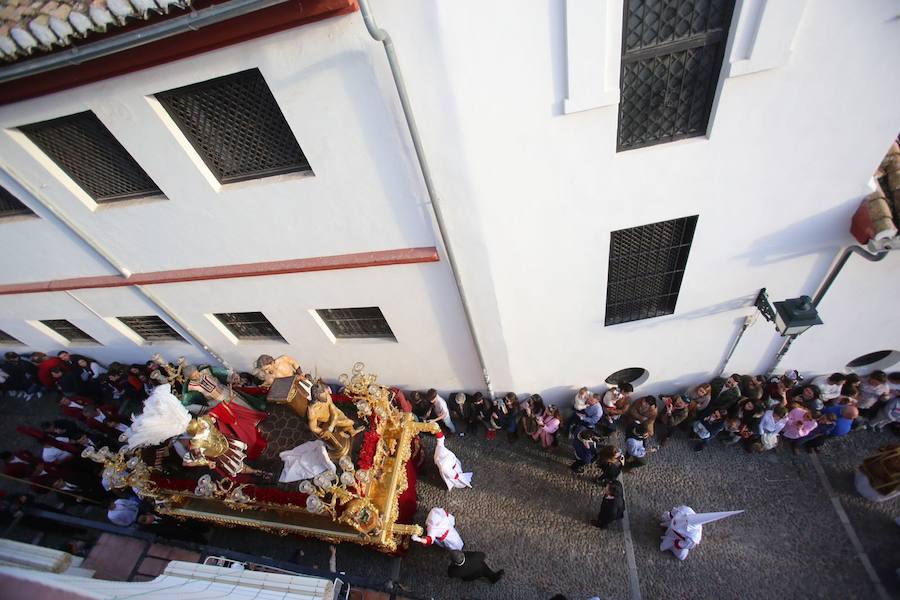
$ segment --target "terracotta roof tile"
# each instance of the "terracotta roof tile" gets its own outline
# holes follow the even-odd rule
[[[0,0],[0,57],[9,63],[39,50],[48,51],[69,45],[76,40],[96,32],[103,32],[123,26],[131,20],[146,19],[153,13],[168,13],[171,8],[183,9],[190,6],[191,0],[35,0]]]

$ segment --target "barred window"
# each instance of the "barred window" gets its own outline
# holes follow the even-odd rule
[[[15,346],[24,345],[21,341],[9,334],[2,330],[0,330],[0,346]]]
[[[722,62],[735,0],[626,0],[624,13],[621,81],[617,149],[626,150],[706,134],[714,95]]]
[[[132,330],[143,339],[149,341],[184,341],[182,336],[159,316],[153,315],[149,316],[121,317],[116,318]]]
[[[364,308],[318,309],[316,312],[329,329],[335,338],[381,338],[396,339],[380,308],[376,307],[366,307]]]
[[[109,202],[133,198],[160,195],[161,191],[140,166],[102,123],[92,111],[72,115],[20,127],[21,131],[98,203]]]
[[[41,320],[40,322],[58,334],[71,343],[90,344],[100,344],[94,338],[67,320],[63,319],[58,319],[54,320]]]
[[[670,314],[674,312],[698,219],[698,215],[615,231],[611,235],[605,326]]]
[[[272,340],[284,342],[286,341],[283,337],[267,318],[260,312],[247,312],[243,313],[218,313],[214,315],[238,340]]]
[[[241,72],[157,94],[157,98],[219,181],[228,183],[293,172],[312,171],[309,164],[268,86],[258,68]]]
[[[0,186],[0,217],[19,215],[33,214],[31,210],[19,201],[14,195],[4,188]]]

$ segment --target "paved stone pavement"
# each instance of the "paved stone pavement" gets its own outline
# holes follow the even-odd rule
[[[629,585],[630,572],[622,521],[603,532],[587,525],[599,506],[598,489],[589,476],[576,477],[567,469],[571,451],[566,441],[551,455],[523,438],[511,446],[501,437],[490,443],[478,435],[447,440],[466,468],[475,472],[473,489],[448,492],[429,462],[418,483],[420,523],[432,506],[442,506],[454,514],[467,549],[484,550],[492,567],[506,569],[506,577],[494,587],[486,582],[463,583],[445,578],[447,557],[442,550],[415,545],[399,565],[399,582],[413,596],[453,599],[546,599],[559,592],[575,600],[597,596],[606,599],[695,599],[810,598],[879,599],[879,592],[866,574],[809,454],[794,455],[786,448],[756,456],[714,442],[704,453],[694,453],[683,436],[674,438],[647,465],[624,476],[638,588]],[[900,584],[894,570],[900,567],[900,528],[892,522],[900,513],[900,500],[875,505],[854,494],[853,468],[880,445],[898,441],[892,434],[860,432],[830,442],[817,458],[889,597],[900,597]],[[216,529],[209,544],[257,555],[327,569],[328,545],[312,540],[279,537],[244,529]],[[659,551],[659,513],[684,502],[699,512],[744,509],[746,513],[705,526],[703,543],[683,562]],[[0,445],[4,449],[37,448],[13,432],[16,425],[56,415],[52,397],[26,404],[4,398],[0,403]],[[347,543],[337,549],[337,569],[359,576],[385,580],[397,565],[397,560]],[[428,438],[425,445],[430,453],[434,442]]]

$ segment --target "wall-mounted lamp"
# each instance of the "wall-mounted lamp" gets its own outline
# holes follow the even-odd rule
[[[774,307],[769,301],[765,288],[762,288],[756,298],[755,305],[767,321],[775,323],[777,331],[783,336],[796,337],[811,327],[823,323],[809,296],[803,296],[774,303]]]

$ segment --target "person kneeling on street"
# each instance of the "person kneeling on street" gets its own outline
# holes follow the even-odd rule
[[[621,482],[617,480],[611,480],[605,482],[602,489],[603,496],[600,509],[597,518],[590,523],[601,529],[606,529],[613,522],[623,518],[625,507],[623,487]]]

